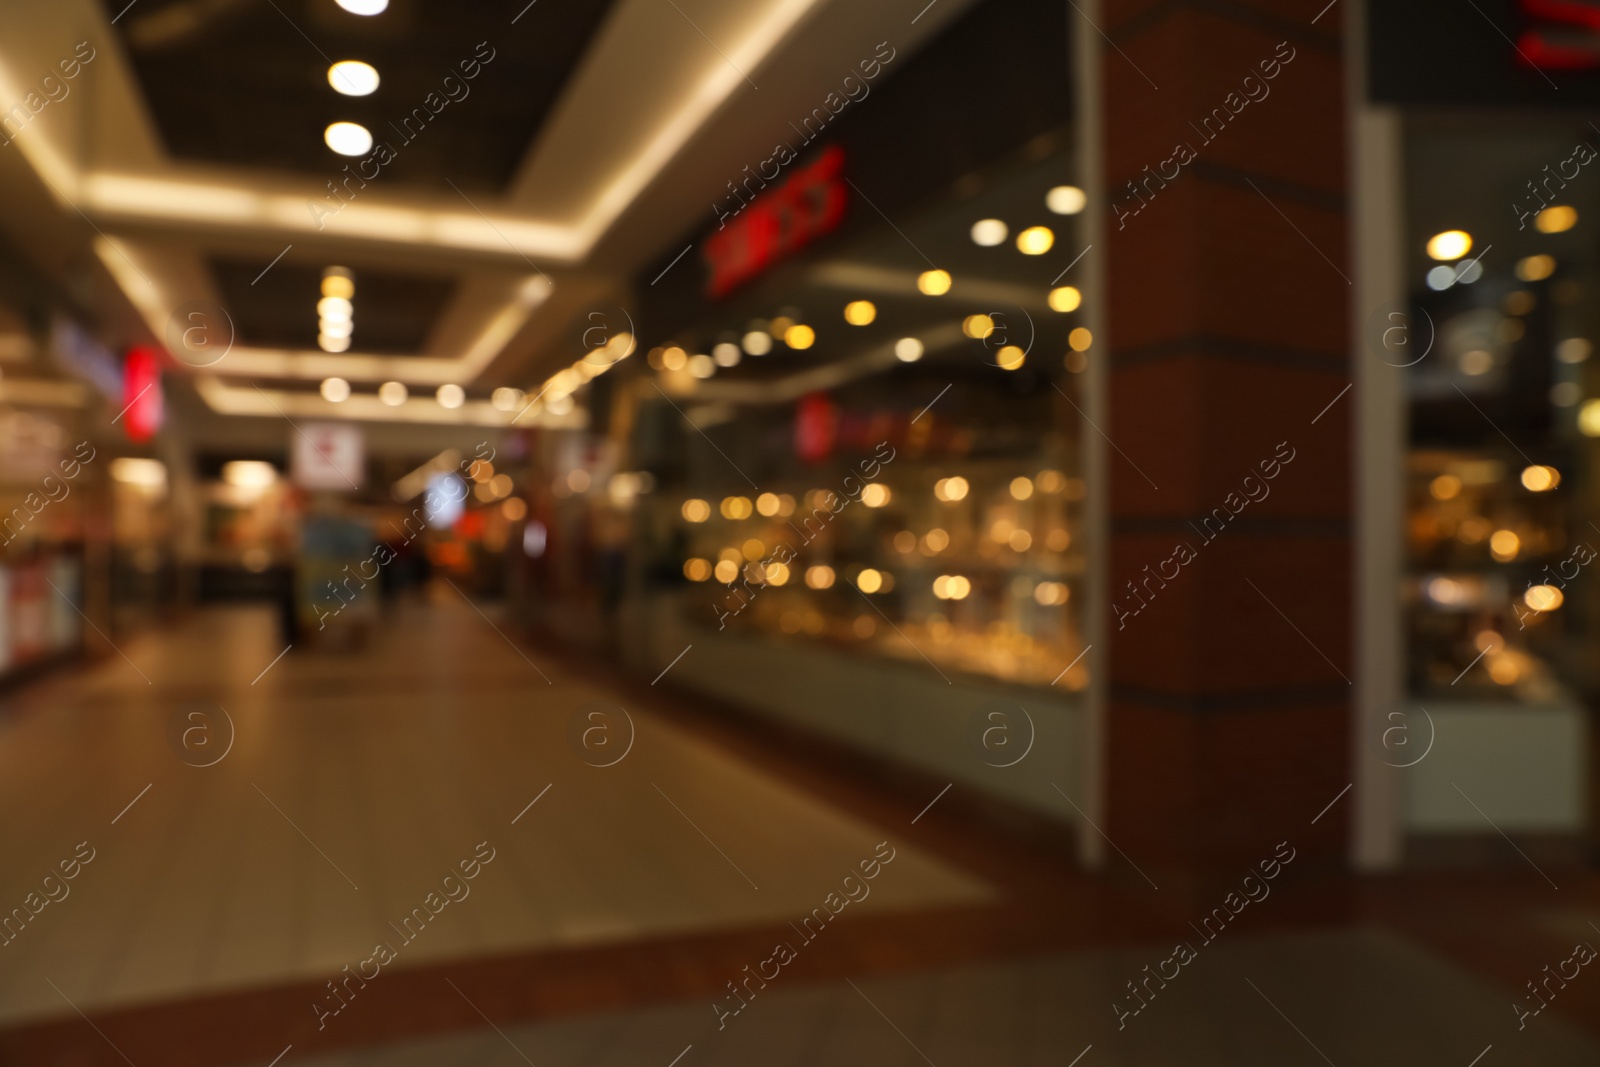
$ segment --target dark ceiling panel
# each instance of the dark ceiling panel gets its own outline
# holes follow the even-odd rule
[[[239,343],[250,346],[313,349],[317,347],[317,302],[320,297],[322,267],[281,262],[262,273],[268,261],[216,258],[210,263],[225,305],[232,318]],[[355,268],[353,351],[369,354],[418,355],[456,284],[450,277],[391,273]]]
[[[609,0],[538,0],[512,25],[515,4],[394,0],[383,14],[363,18],[344,11],[332,0],[145,0],[119,20],[117,28],[167,149],[176,158],[210,163],[292,170],[332,180],[351,159],[334,153],[323,144],[323,129],[333,121],[359,121],[396,152],[376,181],[417,184],[485,192],[503,191],[611,5]],[[377,67],[382,84],[368,97],[344,97],[327,84],[328,61],[358,59]],[[404,119],[421,107],[430,120],[415,136],[397,132]],[[109,18],[127,6],[126,0],[103,0]],[[479,63],[476,78],[463,80],[461,63]],[[426,113],[430,93],[437,113]]]

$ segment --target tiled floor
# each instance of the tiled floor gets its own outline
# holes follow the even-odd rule
[[[17,907],[84,840],[96,857],[0,953],[0,1022],[95,1009],[296,980],[325,980],[368,956],[378,940],[399,944],[397,968],[476,956],[786,922],[806,914],[891,832],[792,789],[661,720],[646,708],[630,709],[638,734],[627,756],[610,768],[587,765],[570,740],[573,715],[610,694],[543,657],[534,665],[469,606],[458,602],[417,610],[402,625],[379,629],[369,649],[352,656],[292,651],[252,684],[275,655],[270,615],[252,611],[211,611],[174,632],[125,646],[125,654],[15,698],[0,725],[0,900]],[[901,842],[857,911],[867,914],[986,901],[985,883]],[[169,719],[191,703],[221,705],[237,727],[237,741],[220,763],[202,768],[181,763],[169,745]],[[485,840],[496,855],[455,902],[408,945],[392,929]]]
[[[1513,1009],[1524,981],[1564,955],[1600,915],[1600,876],[1565,871],[1559,894],[1531,870],[1370,880],[1324,877],[1284,884],[1120,1030],[1112,1004],[1189,929],[1147,886],[1075,871],[1065,837],[1035,824],[1000,821],[959,790],[809,745],[588,661],[514,644],[474,607],[454,597],[389,619],[359,653],[279,651],[268,612],[216,610],[124,646],[120,655],[0,699],[0,917],[63,887],[44,877],[78,850],[94,857],[0,949],[0,1067],[263,1065],[357,1067],[397,1064],[698,1064],[1175,1065],[1559,1065],[1600,1063],[1600,979],[1587,972],[1521,1032]],[[712,1004],[783,939],[886,840],[896,854],[843,916],[720,1031]],[[485,842],[495,857],[409,941],[395,927]],[[190,709],[226,707],[237,737],[214,766],[178,741]],[[339,1012],[325,983],[367,960],[380,940],[397,956]],[[610,712],[606,745],[583,742],[590,709]],[[618,708],[625,706],[636,730],[629,748]],[[214,711],[208,737],[226,741]]]
[[[1170,947],[1075,953],[884,979],[763,990],[719,1032],[709,1003],[695,1003],[536,1025],[502,1027],[300,1061],[302,1067],[510,1067],[524,1063],[615,1067],[668,1064],[681,1053],[680,1067],[811,1067],[913,1067],[927,1062],[942,1067],[1067,1067],[1300,1067],[1328,1062],[1343,1067],[1466,1066],[1487,1049],[1480,1067],[1586,1067],[1600,1061],[1600,1044],[1555,1016],[1535,1019],[1519,1034],[1502,991],[1391,935],[1369,930],[1250,938],[1209,947],[1120,1031],[1110,1003],[1128,998],[1123,983],[1171,952]]]

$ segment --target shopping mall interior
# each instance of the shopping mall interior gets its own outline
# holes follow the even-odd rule
[[[1600,1058],[1600,640],[1600,190],[1600,5],[1583,0],[378,0],[10,0],[0,30],[0,1067],[224,1067],[878,1065],[1578,1067]]]

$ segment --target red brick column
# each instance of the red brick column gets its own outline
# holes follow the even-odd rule
[[[1104,116],[1106,319],[1095,349],[1108,360],[1110,567],[1109,673],[1103,830],[1158,884],[1199,889],[1240,874],[1286,839],[1299,851],[1298,869],[1344,861],[1349,795],[1313,826],[1311,821],[1350,781],[1352,567],[1351,394],[1330,405],[1349,381],[1346,326],[1352,293],[1347,262],[1345,80],[1338,6],[1312,24],[1324,0],[1102,0],[1101,105]],[[1107,869],[1137,878],[1113,851]]]

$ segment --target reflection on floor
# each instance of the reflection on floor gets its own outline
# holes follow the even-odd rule
[[[1586,972],[1521,1031],[1513,1008],[1542,967],[1568,957],[1575,939],[1600,941],[1600,875],[1562,871],[1559,893],[1531,869],[1398,877],[1289,879],[1119,1028],[1117,1010],[1191,931],[1187,915],[1140,879],[1078,872],[1066,835],[932,780],[806,742],[593,662],[514,645],[489,614],[455,598],[399,611],[359,653],[280,651],[268,612],[217,610],[123,647],[122,654],[0,699],[0,915],[24,913],[0,938],[0,1065],[190,1067],[417,1064],[726,1064],[1001,1064],[1112,1065],[1589,1064],[1600,1062],[1600,981]],[[892,848],[863,901],[843,905],[844,876]],[[799,950],[765,989],[745,985],[782,940]],[[798,925],[831,897],[841,914],[811,946]],[[731,986],[760,992],[719,1030],[717,1015],[741,1002]],[[379,941],[395,956],[370,978]],[[466,860],[474,879],[445,881]]]
[[[619,1067],[666,1063],[687,1050],[680,1067],[761,1064],[765,1067],[881,1067],[885,1065],[1064,1067],[1085,1051],[1083,1067],[1311,1065],[1323,1062],[1378,1067],[1448,1064],[1466,1067],[1487,1045],[1462,1021],[1507,1015],[1503,993],[1403,940],[1371,930],[1258,938],[1215,946],[1186,967],[1119,1031],[1112,1003],[1131,999],[1123,984],[1172,952],[1170,947],[1075,953],[885,979],[872,979],[763,991],[719,1032],[708,1003],[696,1003],[530,1026],[511,1026],[303,1061],[300,1067],[431,1067],[436,1064],[506,1067],[527,1063]],[[1494,1043],[1492,1064],[1593,1065],[1600,1056],[1600,1044],[1551,1016]]]
[[[161,639],[135,643],[77,678],[52,682],[15,701],[0,743],[0,902],[17,906],[82,841],[95,856],[7,946],[0,974],[0,1022],[297,980],[323,981],[369,957],[380,940],[396,946],[396,970],[449,959],[785,922],[807,913],[893,833],[793,790],[663,721],[645,708],[629,709],[638,734],[627,756],[610,768],[587,765],[574,719],[587,707],[617,707],[610,693],[545,659],[533,662],[460,602],[415,610],[403,625],[378,630],[368,650],[348,656],[292,651],[255,681],[275,654],[269,613],[213,611]],[[894,860],[855,909],[864,913],[979,902],[993,895],[982,882],[897,839]],[[213,767],[186,766],[170,748],[170,721],[195,706],[213,711],[211,728],[224,733],[214,705],[224,708],[238,731],[232,750]],[[402,922],[427,896],[470,892],[418,933]],[[484,841],[495,857],[465,888],[443,889],[440,883]]]

